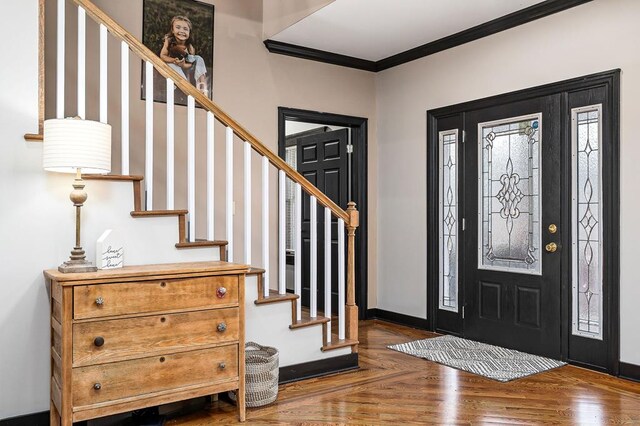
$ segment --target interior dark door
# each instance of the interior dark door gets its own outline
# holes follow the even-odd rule
[[[343,209],[346,209],[348,201],[348,156],[347,152],[348,138],[348,128],[297,138],[297,170],[313,184]],[[310,196],[305,193],[303,197],[302,220],[302,301],[303,306],[309,306],[310,294]],[[325,258],[324,247],[324,206],[317,204],[317,291],[318,309],[322,311],[324,304],[324,262]],[[332,214],[332,275],[331,279],[332,287],[332,311],[337,312],[338,305],[337,300],[337,263],[338,259],[337,220]]]
[[[561,358],[561,251],[567,234],[561,220],[563,208],[561,194],[561,95],[551,95],[467,112],[464,119],[466,138],[464,145],[464,224],[463,239],[464,309],[463,330],[467,338],[555,358]]]

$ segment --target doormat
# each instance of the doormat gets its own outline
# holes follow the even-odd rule
[[[535,374],[566,365],[564,362],[500,347],[448,335],[405,343],[386,346],[390,349],[435,362],[502,382],[506,382]]]

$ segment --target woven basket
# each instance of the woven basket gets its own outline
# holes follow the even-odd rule
[[[245,398],[247,407],[260,407],[271,403],[276,400],[278,392],[279,368],[279,354],[277,349],[272,347],[262,346],[253,342],[247,342],[245,346],[246,350],[245,352],[246,384]]]

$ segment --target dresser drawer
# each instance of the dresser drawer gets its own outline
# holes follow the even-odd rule
[[[170,355],[155,356],[139,359],[85,367],[73,368],[73,406],[78,407],[143,395],[195,385],[203,385],[238,378],[238,345],[234,344],[217,348],[192,351]]]
[[[124,360],[162,352],[169,352],[186,348],[196,348],[200,346],[237,341],[239,336],[239,308],[225,308],[212,310],[123,319],[116,319],[73,324],[73,366],[82,366]]]
[[[125,283],[114,283],[79,286],[74,287],[73,299],[74,319],[94,318],[118,315],[171,311],[187,309],[205,309],[228,306],[238,306],[238,275],[216,276],[196,278],[160,280]]]

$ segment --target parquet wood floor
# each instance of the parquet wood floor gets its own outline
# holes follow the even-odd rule
[[[320,424],[351,425],[445,424],[468,425],[493,424],[627,424],[640,425],[640,384],[572,366],[568,366],[507,383],[502,383],[386,349],[385,345],[423,338],[434,334],[378,321],[365,321],[360,324],[360,371],[303,381],[281,386],[277,403],[266,407],[247,410],[247,425],[284,424],[316,425]],[[217,401],[211,408],[168,420],[167,425],[189,426],[219,424],[237,424],[235,409],[224,401]]]

